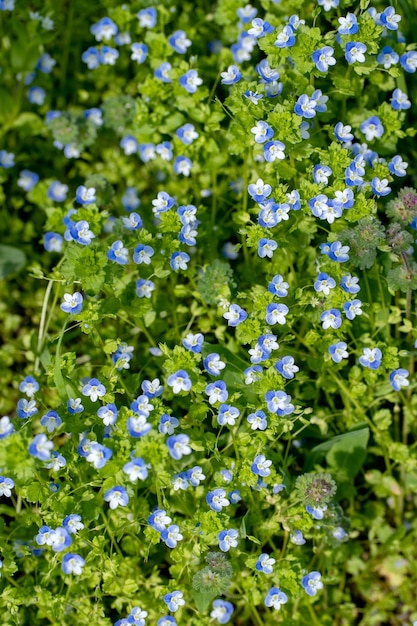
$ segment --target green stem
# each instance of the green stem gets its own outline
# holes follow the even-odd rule
[[[115,541],[113,533],[109,525],[108,520],[104,511],[101,511],[101,516],[103,520],[106,530],[111,542],[112,546],[120,556],[124,556],[123,555],[116,541]]]

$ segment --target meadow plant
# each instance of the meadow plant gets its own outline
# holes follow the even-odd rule
[[[403,626],[417,623],[416,568],[417,401],[415,396],[417,195],[415,163],[416,17],[410,1],[387,6],[379,0],[258,0],[249,5],[237,0],[117,3],[113,0],[30,3],[0,0],[0,191],[3,238],[0,246],[2,395],[0,399],[1,624],[117,626],[235,624]]]

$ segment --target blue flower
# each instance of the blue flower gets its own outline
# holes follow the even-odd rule
[[[109,503],[110,508],[113,510],[120,506],[127,506],[129,499],[127,492],[125,488],[121,486],[115,486],[105,492],[104,496],[104,500]]]
[[[230,65],[227,70],[227,71],[221,73],[222,80],[221,81],[222,84],[229,85],[236,83],[241,79],[242,75],[240,71],[236,65]]]
[[[231,304],[228,311],[223,314],[224,319],[228,320],[228,326],[235,327],[247,319],[248,316],[246,311],[236,304]]]
[[[259,120],[254,127],[251,128],[251,132],[254,136],[255,143],[264,143],[270,139],[274,136],[274,132],[267,122]]]
[[[148,520],[148,524],[158,532],[161,532],[166,529],[172,520],[167,514],[165,510],[161,509],[156,509],[149,515]]]
[[[191,380],[188,374],[185,370],[179,370],[174,373],[167,378],[167,383],[172,389],[174,394],[179,394],[182,390],[186,392],[190,390],[192,386]]]
[[[171,47],[177,52],[181,54],[185,54],[188,48],[192,43],[190,39],[189,40],[183,30],[177,30],[168,38],[168,42]]]
[[[290,537],[290,541],[296,545],[300,546],[305,544],[306,540],[304,539],[303,534],[300,530],[295,530],[291,533]]]
[[[393,92],[391,100],[391,105],[394,110],[406,110],[411,107],[411,103],[407,95],[401,89],[397,88]]]
[[[44,236],[44,247],[46,251],[51,252],[61,252],[62,250],[64,239],[60,234],[53,232],[47,232]]]
[[[175,252],[171,254],[170,262],[170,266],[174,271],[183,270],[187,270],[187,265],[190,260],[190,256],[184,252]]]
[[[39,389],[39,384],[33,376],[26,376],[24,380],[19,384],[19,390],[24,393],[31,399]]]
[[[108,250],[107,255],[108,259],[121,265],[126,265],[129,259],[128,256],[128,249],[124,247],[124,243],[120,240],[116,240],[111,246]]]
[[[285,604],[288,600],[288,596],[277,587],[272,587],[268,592],[267,596],[265,598],[264,602],[265,606],[269,607],[273,607],[274,609],[279,610],[283,604]]]
[[[274,325],[277,324],[284,325],[286,322],[286,318],[285,316],[289,313],[289,309],[286,305],[282,304],[270,303],[272,304],[267,305],[266,310],[266,316],[265,318],[268,324]]]
[[[90,229],[88,221],[82,220],[75,223],[70,229],[70,234],[73,240],[82,245],[87,245],[91,244],[91,239],[95,238],[95,234]]]
[[[90,47],[85,51],[84,51],[81,57],[82,61],[87,65],[88,69],[96,69],[100,64],[100,54],[96,47]]]
[[[181,434],[177,435],[173,435],[167,438],[166,442],[170,456],[175,460],[180,460],[183,456],[188,455],[192,453],[192,449],[189,445],[189,436],[185,434]]]
[[[301,582],[302,586],[306,592],[310,596],[315,596],[319,590],[323,589],[323,584],[321,580],[321,574],[317,571],[313,571],[303,577]]]
[[[257,105],[262,98],[263,98],[263,95],[256,92],[250,91],[252,90],[248,90],[243,93],[243,94],[249,101],[256,105]]]
[[[266,574],[272,574],[273,570],[273,566],[276,560],[266,553],[262,553],[259,557],[257,561],[255,566],[256,570]]]
[[[206,477],[203,473],[201,466],[196,466],[186,471],[185,475],[187,480],[189,480],[191,485],[194,486],[198,486]]]
[[[97,412],[97,416],[102,419],[104,426],[114,425],[117,420],[118,415],[118,411],[116,405],[112,403],[110,403],[99,408]]]
[[[259,177],[256,182],[248,185],[248,192],[253,200],[258,203],[262,203],[271,193],[272,189],[271,185],[266,183]]]
[[[166,192],[160,191],[157,196],[158,197],[151,201],[153,206],[152,210],[157,217],[161,213],[167,211],[175,205],[175,200]]]
[[[291,414],[294,410],[294,406],[291,402],[291,396],[287,394],[283,391],[268,391],[265,395],[265,399],[267,403],[267,407],[269,411],[278,415],[283,416]]]
[[[364,348],[363,355],[359,358],[359,362],[362,366],[367,367],[374,370],[378,369],[381,363],[382,357],[382,351],[378,348]]]
[[[67,409],[70,414],[76,414],[81,413],[84,409],[83,405],[82,404],[82,400],[79,398],[69,398],[67,402]]]
[[[273,277],[271,281],[268,285],[268,291],[274,295],[281,297],[284,297],[288,295],[288,291],[289,285],[284,280],[282,276],[279,274]]]
[[[295,31],[290,24],[284,26],[283,30],[279,33],[275,42],[274,41],[274,46],[280,48],[285,48],[292,47],[296,42]]]
[[[218,424],[222,426],[225,425],[234,426],[236,419],[240,416],[240,411],[236,407],[230,406],[226,404],[222,404],[219,409],[219,414],[218,412],[217,420]]]
[[[329,346],[328,351],[332,359],[336,363],[340,363],[344,359],[348,359],[349,355],[347,351],[347,344],[344,342],[338,342]]]
[[[148,245],[140,244],[134,248],[133,261],[137,264],[142,264],[149,265],[151,262],[151,258],[154,254],[154,249]]]
[[[317,104],[313,98],[310,99],[307,94],[302,94],[298,99],[294,107],[294,112],[298,115],[307,119],[311,119],[311,118],[315,117]]]
[[[126,425],[129,435],[135,438],[139,438],[143,437],[149,433],[152,428],[151,424],[147,422],[147,416],[143,414],[139,414],[138,416],[132,416],[127,419]]]
[[[95,469],[100,469],[104,467],[109,459],[112,457],[112,450],[102,444],[96,442],[92,442],[86,455],[86,460],[93,465]]]
[[[175,428],[179,426],[179,421],[176,417],[167,414],[163,414],[160,418],[160,422],[158,428],[159,432],[163,434],[167,434],[171,435],[174,434]]]
[[[38,413],[38,408],[37,410],[36,402],[33,400],[19,399],[17,406],[17,414],[19,418],[24,419],[29,418]]]
[[[262,59],[255,68],[261,79],[265,83],[272,83],[279,80],[280,76],[279,72],[276,68],[271,68],[269,64],[267,59]]]
[[[391,31],[398,30],[398,25],[401,20],[401,16],[395,13],[394,7],[390,6],[385,8],[383,12],[380,14],[379,19],[381,24]]]
[[[242,8],[238,8],[236,11],[237,15],[243,24],[249,23],[252,20],[256,17],[257,13],[257,9],[252,6],[248,3],[246,6]]]
[[[227,530],[221,530],[218,534],[219,547],[221,551],[226,552],[232,548],[237,547],[239,532],[235,529],[231,529]]]
[[[120,146],[123,150],[125,155],[129,156],[137,153],[139,146],[138,142],[137,142],[136,138],[131,135],[127,135],[120,140]]]
[[[50,433],[59,428],[62,423],[62,420],[56,411],[50,410],[46,414],[42,416],[40,422],[42,426],[46,427],[47,431]]]
[[[177,626],[177,623],[175,619],[171,616],[166,615],[160,618],[159,618],[156,626]]]
[[[260,18],[254,18],[251,22],[251,28],[247,32],[251,35],[257,39],[273,32],[274,28],[270,23]]]
[[[357,33],[359,28],[358,25],[356,15],[352,13],[347,13],[346,17],[342,17],[338,18],[339,23],[338,32],[341,35],[352,35]]]
[[[199,137],[199,133],[195,129],[194,124],[187,123],[180,127],[176,131],[176,136],[186,145],[190,145]]]
[[[379,64],[383,65],[385,69],[389,69],[392,66],[397,64],[399,60],[399,55],[389,46],[385,46],[381,51],[377,57],[377,60]]]
[[[128,475],[131,482],[134,482],[139,479],[143,481],[148,477],[148,466],[142,458],[132,456],[132,460],[124,465],[123,468],[124,473]]]
[[[52,459],[46,466],[47,469],[50,469],[54,471],[58,471],[62,468],[66,466],[66,460],[62,455],[55,451],[53,451],[52,454]]]
[[[14,163],[15,155],[12,153],[10,153],[5,150],[0,150],[0,167],[7,169],[12,167],[16,164]]]
[[[136,295],[140,298],[146,297],[146,298],[150,299],[153,292],[155,288],[155,284],[152,281],[143,279],[138,279],[136,282]]]
[[[141,160],[145,163],[146,163],[156,158],[156,156],[155,145],[151,143],[146,143],[148,144],[140,144],[139,147],[139,152]]]
[[[340,285],[344,291],[351,294],[355,294],[359,292],[360,290],[359,282],[359,278],[357,277],[353,277],[349,274],[344,276],[343,276],[341,280]]]
[[[227,601],[221,599],[213,600],[212,609],[210,616],[213,619],[217,619],[218,624],[224,624],[228,623],[233,613],[234,609],[233,604]]]
[[[388,164],[388,168],[391,173],[396,176],[403,177],[407,174],[406,170],[409,164],[401,159],[403,158],[399,155],[395,155],[392,159]]]
[[[333,55],[334,55],[334,49],[330,46],[325,46],[317,50],[312,53],[312,59],[315,64],[317,69],[321,72],[327,72],[329,67],[336,64],[336,60]]]
[[[11,497],[12,493],[11,491],[14,487],[14,481],[10,478],[2,476],[0,476],[0,497]]]
[[[90,109],[86,109],[83,114],[85,118],[86,119],[93,123],[95,127],[100,127],[103,125],[103,121],[102,117],[103,113],[102,110],[96,107],[94,107]]]
[[[339,122],[335,125],[334,129],[334,133],[337,140],[343,142],[348,142],[353,140],[354,138],[353,134],[351,132],[351,126],[349,125],[345,125],[341,122]]]
[[[364,133],[367,141],[370,141],[375,138],[380,138],[384,133],[384,128],[379,117],[375,116],[371,116],[371,117],[361,123],[360,128],[361,132]]]
[[[178,525],[173,524],[161,532],[161,539],[168,547],[172,549],[176,547],[177,543],[183,539],[183,535],[180,532]]]
[[[203,363],[205,370],[210,374],[214,376],[220,375],[222,369],[226,368],[226,364],[221,360],[219,353],[210,353],[204,358]]]
[[[194,353],[200,353],[204,342],[204,335],[201,333],[192,334],[194,333],[188,333],[186,337],[182,341],[182,345],[187,349]]]
[[[171,83],[172,79],[169,77],[169,73],[172,68],[172,65],[168,62],[163,62],[159,67],[155,69],[154,74],[155,78],[159,80],[164,83]]]
[[[103,397],[106,393],[106,389],[103,384],[101,384],[99,380],[95,378],[91,378],[82,388],[82,395],[89,397],[92,402],[97,401],[97,399]]]
[[[30,88],[28,94],[28,98],[29,102],[33,104],[42,105],[44,102],[46,97],[46,93],[44,89],[43,88],[34,86]]]
[[[266,258],[264,257],[272,258],[274,252],[278,246],[277,242],[274,240],[265,238],[261,238],[258,242],[258,256],[261,258]]]
[[[35,187],[39,180],[39,175],[29,170],[22,170],[20,173],[19,178],[17,182],[17,185],[27,192],[31,191]]]
[[[411,73],[415,73],[417,69],[417,51],[412,50],[408,52],[404,53],[400,56],[400,63],[402,67],[406,72]]]
[[[285,148],[285,144],[279,141],[271,141],[264,144],[264,157],[267,162],[274,162],[276,159],[281,160],[285,158],[285,154],[284,152]]]
[[[142,389],[145,395],[152,399],[161,396],[163,392],[163,387],[160,383],[159,378],[156,378],[151,381],[145,379],[141,384]]]
[[[275,365],[276,370],[285,378],[290,380],[294,378],[294,374],[298,372],[299,368],[294,363],[294,358],[291,356],[285,356],[279,360]]]
[[[323,292],[324,295],[330,295],[330,290],[336,287],[336,281],[331,277],[327,273],[321,272],[314,283],[314,288],[317,293]]]
[[[252,413],[247,416],[247,420],[250,425],[252,430],[266,430],[267,426],[267,419],[265,413],[260,410],[255,411],[257,412]]]
[[[50,185],[47,191],[47,197],[52,200],[56,202],[63,202],[67,199],[68,186],[57,181],[53,181]]]
[[[191,69],[186,72],[186,74],[182,75],[179,79],[180,84],[188,93],[192,94],[196,92],[198,87],[203,83],[202,79],[198,75],[197,70]]]
[[[331,168],[327,166],[319,164],[314,167],[313,172],[313,178],[315,183],[319,184],[324,183],[326,186],[328,183],[328,179],[333,173]]]
[[[407,387],[409,384],[408,375],[409,377],[409,371],[403,368],[398,369],[394,370],[390,373],[389,377],[390,383],[394,391],[400,391],[402,387]]]
[[[341,263],[348,261],[349,257],[348,253],[350,249],[349,245],[344,247],[340,241],[336,241],[331,244],[328,251],[328,257],[332,260]]]
[[[86,205],[91,204],[96,202],[96,190],[94,187],[88,188],[83,185],[77,188],[76,193],[76,200],[79,204]]]
[[[148,7],[139,11],[136,15],[139,21],[139,25],[143,28],[154,28],[156,24],[157,20],[157,13],[156,9],[152,7]]]
[[[101,48],[100,53],[100,62],[104,65],[115,65],[116,61],[119,56],[119,53],[117,49],[111,47],[106,45]]]
[[[70,294],[66,293],[63,297],[63,301],[60,306],[61,310],[69,314],[78,314],[82,311],[83,305],[83,298],[82,294],[78,292],[74,292],[74,294]]]
[[[84,527],[81,516],[77,514],[70,514],[64,518],[63,522],[63,526],[67,531],[68,533],[72,534],[76,534],[78,531],[83,529]]]
[[[98,22],[94,24],[90,27],[90,31],[95,37],[96,41],[108,41],[117,34],[118,28],[116,24],[108,17],[104,17]]]
[[[341,314],[339,310],[333,308],[325,311],[320,315],[320,319],[322,322],[322,328],[326,330],[330,328],[335,329],[340,327],[342,323],[342,319]]]
[[[9,416],[4,416],[0,418],[0,440],[5,438],[15,431],[13,423],[10,420]]]
[[[180,607],[185,605],[185,602],[183,598],[183,593],[180,591],[174,591],[165,595],[164,596],[164,600],[167,605],[169,610],[175,613]]]
[[[349,64],[354,64],[352,63],[358,62],[362,63],[365,62],[365,53],[367,50],[367,46],[360,42],[347,42],[345,49],[345,58]]]
[[[220,380],[215,382],[208,384],[205,389],[205,393],[208,395],[210,404],[214,404],[218,402],[225,402],[228,397],[228,393],[225,381]]]
[[[347,302],[343,305],[343,309],[346,315],[347,319],[352,320],[357,316],[362,314],[363,313],[361,309],[362,303],[359,299],[355,299],[351,302]]]
[[[52,548],[54,552],[61,552],[72,544],[72,539],[70,535],[65,528],[59,527],[51,531],[47,542]]]
[[[223,508],[230,505],[230,501],[226,498],[226,489],[218,488],[208,493],[206,497],[206,501],[209,506],[212,510],[216,512],[220,512]]]
[[[122,217],[123,226],[128,230],[132,230],[131,231],[140,229],[143,225],[142,219],[141,219],[140,215],[135,212],[131,212],[128,217]]]
[[[130,58],[135,61],[139,64],[141,64],[146,60],[148,53],[148,47],[143,43],[133,43],[131,46],[131,51],[132,53]]]
[[[28,450],[30,455],[42,461],[46,461],[50,459],[51,451],[53,447],[53,443],[47,439],[46,435],[42,434],[37,434],[29,445]]]
[[[175,160],[173,166],[174,171],[176,174],[180,174],[187,177],[190,175],[193,163],[188,157],[182,156],[178,156]]]
[[[261,454],[256,456],[251,466],[251,470],[254,474],[258,476],[265,477],[269,476],[271,472],[270,467],[272,464],[271,460],[266,459],[265,455]]]

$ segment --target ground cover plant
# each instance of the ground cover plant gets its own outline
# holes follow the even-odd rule
[[[2,393],[0,397],[1,624],[185,625],[205,624],[402,626],[417,624],[416,573],[417,402],[415,397],[417,184],[415,167],[416,13],[412,3],[282,0],[197,2],[33,1],[0,0],[0,189],[2,240],[0,245]]]

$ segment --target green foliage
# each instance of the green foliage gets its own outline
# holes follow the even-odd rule
[[[155,26],[142,24],[146,2],[120,4],[114,0],[22,3],[0,1],[0,198],[3,239],[0,248],[0,273],[4,294],[0,304],[2,395],[0,399],[0,540],[0,621],[6,625],[156,623],[168,612],[166,595],[180,590],[185,603],[174,616],[184,626],[218,622],[212,603],[222,599],[234,605],[229,624],[254,624],[391,626],[417,621],[415,603],[417,432],[415,387],[417,262],[415,256],[417,201],[414,148],[416,87],[413,73],[404,69],[404,56],[414,47],[374,20],[368,1],[343,0],[337,8],[305,0],[257,1],[252,3],[267,32],[252,40],[248,31],[259,24],[239,0],[157,2]],[[398,1],[402,33],[410,43],[415,35],[415,17],[406,2]],[[115,22],[120,37],[95,36],[90,27],[106,16]],[[347,62],[346,46],[351,40],[366,43],[365,62]],[[336,63],[321,72],[312,54],[331,45]],[[312,597],[304,589],[303,576],[318,570],[324,586]],[[358,18],[358,33],[340,36],[339,19],[351,12]],[[273,586],[289,598],[278,610],[264,603]],[[387,69],[377,57],[387,45],[402,59]],[[294,45],[279,47],[276,40],[292,19]],[[368,139],[366,125],[371,116],[378,116],[383,133]],[[191,44],[179,53],[169,38],[182,30]],[[353,143],[335,138],[337,123],[352,127]],[[82,527],[67,535],[63,531],[69,515],[81,515]],[[182,79],[192,69],[204,81],[193,91]],[[400,89],[412,106],[395,110],[393,90]],[[238,535],[226,553],[218,534],[228,530]],[[224,74],[233,63],[243,76],[231,85]],[[405,177],[392,166],[394,155],[409,163]],[[80,571],[65,569],[70,554],[81,556]],[[282,142],[284,156],[275,158],[267,141]],[[147,45],[146,59],[136,61],[133,44]],[[76,190],[84,184],[96,198],[86,203]],[[259,121],[268,124],[270,137],[255,138]],[[261,572],[260,555],[272,560],[272,573]],[[125,490],[126,501],[110,500],[114,487]],[[44,89],[44,103],[33,101],[32,88]],[[379,192],[374,179],[389,183],[391,194]],[[59,199],[50,190],[54,182],[65,186]],[[131,155],[122,146],[126,136],[133,137]],[[298,107],[302,96],[308,99],[313,112]],[[167,514],[162,530],[151,517]],[[209,391],[213,383],[225,393],[217,398]],[[191,171],[177,169],[184,156]],[[375,10],[379,16],[386,7],[377,0]],[[161,81],[161,63],[170,63]],[[241,306],[239,320],[230,312]],[[213,491],[223,503],[214,506]],[[43,72],[49,58],[56,64]]]

